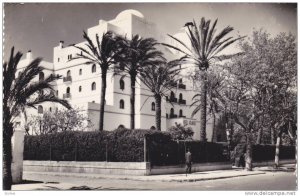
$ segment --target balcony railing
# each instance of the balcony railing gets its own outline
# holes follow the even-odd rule
[[[71,93],[65,93],[64,95],[63,93],[63,98],[66,99],[67,98],[71,98]]]
[[[179,99],[178,102],[179,104],[183,104],[186,105],[186,100]]]
[[[185,89],[186,89],[186,85],[185,85],[181,83],[179,83],[178,86],[178,88]]]
[[[177,102],[177,98],[173,97],[171,97],[167,100],[170,102],[178,103]]]
[[[65,77],[63,78],[63,82],[72,82],[72,77],[70,76]]]
[[[175,114],[170,114],[169,118],[176,118],[179,117]]]

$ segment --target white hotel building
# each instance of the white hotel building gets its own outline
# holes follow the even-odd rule
[[[48,62],[42,61],[41,66],[45,67],[44,74],[35,79],[37,80],[52,74],[58,74],[64,77],[56,82],[54,88],[59,98],[67,99],[73,107],[77,108],[90,119],[93,125],[89,130],[98,130],[99,124],[101,82],[100,67],[96,65],[90,65],[82,64],[83,60],[76,60],[68,61],[79,53],[78,49],[72,46],[65,46],[62,40],[58,46],[54,47],[53,54],[53,62]],[[191,127],[194,132],[194,139],[200,139],[200,133],[199,113],[192,118],[191,115],[195,107],[189,107],[192,103],[192,97],[199,91],[194,88],[192,81],[187,77],[187,73],[192,69],[184,69],[179,76],[181,79],[171,92],[169,93],[169,97],[162,100],[162,112],[161,127],[163,132],[177,123]],[[113,76],[111,71],[107,77],[106,102],[104,120],[104,130],[112,131],[121,125],[130,128],[130,79],[127,77],[120,81],[120,76]],[[135,10],[125,10],[117,15],[115,19],[109,21],[99,20],[99,24],[87,30],[88,36],[95,39],[96,34],[101,35],[105,32],[112,31],[118,34],[125,35],[128,39],[133,35],[138,34],[143,37],[152,37],[156,39],[160,42],[172,42],[164,35],[159,35],[155,25],[145,19],[141,13]],[[135,117],[135,129],[149,129],[155,126],[155,101],[152,95],[142,83],[138,81],[136,86]],[[53,111],[62,106],[52,103],[44,103],[38,106],[38,110],[30,110],[30,114],[35,114],[42,113],[46,111]],[[18,67],[18,71],[23,69],[34,59],[30,50],[25,59],[20,62]],[[168,58],[178,58],[180,54],[165,48],[161,48]],[[208,115],[207,132],[207,139],[211,142],[212,132],[212,123]],[[82,42],[75,45],[82,46],[87,42]],[[184,31],[175,35],[182,37]]]

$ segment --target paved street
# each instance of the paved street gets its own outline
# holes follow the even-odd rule
[[[78,177],[56,176],[43,176],[43,178],[36,176],[36,179],[47,183],[24,185],[14,185],[12,190],[62,190],[79,189],[114,190],[291,190],[291,191],[296,189],[296,176],[294,172],[284,172],[266,172],[262,174],[247,176],[236,177],[223,179],[199,181],[193,182],[169,182],[147,181],[126,180],[112,179],[95,179]]]

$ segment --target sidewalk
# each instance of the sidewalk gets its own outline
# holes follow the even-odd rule
[[[15,185],[13,186],[13,190],[72,190],[74,184],[56,181],[55,180],[47,181],[47,178],[56,179],[63,177],[72,177],[80,179],[87,181],[100,179],[119,180],[126,182],[126,180],[134,181],[155,182],[193,182],[200,181],[221,179],[238,177],[247,176],[258,175],[262,175],[272,171],[270,167],[257,167],[252,171],[247,171],[240,168],[229,170],[208,171],[202,172],[198,172],[186,175],[187,174],[173,174],[163,175],[141,176],[132,176],[116,175],[94,174],[70,173],[36,172],[23,172],[23,179],[29,181],[39,181],[39,183],[31,183]],[[294,164],[290,165],[281,166],[281,171],[291,171],[295,166]],[[92,190],[91,188],[82,186],[80,190]]]

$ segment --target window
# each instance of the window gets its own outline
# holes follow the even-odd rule
[[[45,73],[41,72],[39,74],[39,81],[43,81],[44,79],[44,74]]]
[[[125,84],[123,79],[120,79],[120,89],[123,90],[125,89]]]
[[[38,108],[38,113],[41,114],[43,113],[43,106],[39,105]]]
[[[50,106],[49,111],[52,112],[52,108]]]
[[[57,61],[58,63],[60,60],[60,58],[58,58]]]
[[[56,96],[58,96],[58,92],[59,93],[57,89],[56,91]]]
[[[126,127],[124,125],[120,124],[118,127],[118,129],[124,129]]]
[[[84,55],[83,54],[82,50],[80,53],[80,56]]]
[[[120,102],[120,109],[124,109],[125,105],[124,107],[124,100],[121,99]]]
[[[79,70],[79,75],[82,75],[82,69]]]
[[[183,112],[180,108],[179,112],[179,116],[182,117],[183,116]]]
[[[95,103],[94,99],[92,102],[93,103]]]
[[[69,69],[67,72],[67,77],[71,76],[71,71]]]
[[[171,99],[175,97],[175,95],[173,91],[171,91],[170,96]]]
[[[180,78],[179,83],[182,84],[182,79],[181,80]]]
[[[72,58],[72,54],[68,55],[68,60],[71,60]]]
[[[155,126],[151,126],[150,129],[151,130],[156,130],[156,127]]]
[[[151,110],[154,111],[155,111],[155,103],[153,101],[151,105]]]
[[[67,87],[66,92],[68,95],[70,92],[70,87]]]
[[[21,72],[22,71],[18,72],[18,77],[20,77],[21,73]]]
[[[97,83],[93,82],[91,88],[92,92],[94,90],[96,90],[96,84]]]
[[[82,86],[79,86],[79,92],[83,91],[82,90]]]
[[[179,100],[182,100],[182,93],[180,93],[179,96]]]
[[[170,115],[174,115],[174,109],[172,107],[170,110]]]
[[[96,65],[94,63],[92,66],[92,73],[95,73],[96,71]]]

